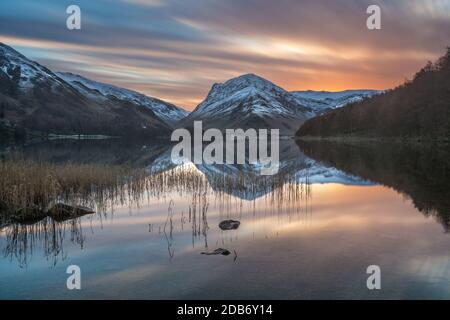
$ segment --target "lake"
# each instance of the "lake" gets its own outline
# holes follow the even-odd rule
[[[131,144],[126,142],[106,141],[54,141],[6,148],[1,154],[2,161],[18,158],[60,165],[68,162],[78,164],[129,165],[145,169],[151,182],[138,198],[129,193],[104,205],[93,208],[97,213],[60,221],[47,217],[31,223],[4,222],[0,230],[0,299],[384,299],[450,299],[450,152],[448,146],[389,143],[342,143],[284,140],[280,148],[280,170],[276,176],[259,177],[251,166],[171,164],[168,144]],[[81,268],[81,290],[68,290],[66,268],[75,264]],[[370,264],[381,268],[381,290],[368,290],[366,283]],[[231,219],[240,222],[238,227],[222,230],[220,222]],[[213,254],[215,249],[225,249],[227,255]]]

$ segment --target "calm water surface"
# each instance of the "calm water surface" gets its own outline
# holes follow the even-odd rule
[[[281,150],[283,155],[280,172],[290,177],[278,188],[256,186],[243,190],[222,192],[214,180],[214,175],[245,176],[253,174],[250,168],[211,167],[186,165],[182,168],[171,165],[165,148],[149,146],[123,150],[116,146],[76,143],[58,143],[28,146],[21,150],[25,157],[60,163],[67,161],[121,163],[132,158],[134,163],[148,168],[150,174],[175,170],[192,170],[204,176],[206,183],[197,190],[166,189],[163,193],[149,193],[139,203],[116,205],[104,212],[61,223],[42,221],[34,225],[7,225],[0,230],[0,299],[90,298],[183,299],[310,299],[334,298],[367,299],[392,298],[450,298],[450,254],[448,173],[448,152],[411,147],[346,145],[334,146],[318,143],[297,143],[289,140]],[[69,291],[66,287],[66,267],[74,264],[80,266],[82,273],[82,290]],[[369,291],[366,286],[366,268],[373,264],[381,266],[382,290]],[[239,229],[224,231],[217,225],[226,218],[241,221]],[[203,255],[218,248],[229,249],[230,255]]]

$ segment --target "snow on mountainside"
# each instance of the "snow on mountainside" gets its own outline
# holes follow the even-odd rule
[[[63,72],[57,72],[56,74],[77,89],[83,90],[83,86],[93,90],[96,90],[103,95],[108,96],[113,96],[120,100],[131,102],[138,105],[142,105],[151,109],[156,115],[169,124],[173,124],[188,115],[188,112],[174,105],[155,98],[149,97],[134,91],[94,81],[75,74]]]
[[[214,84],[206,97],[191,114],[175,105],[126,89],[94,81],[75,74],[61,72],[55,73],[35,62],[30,60],[9,46],[0,43],[0,93],[12,100],[8,103],[11,117],[18,119],[26,115],[29,122],[34,124],[38,113],[30,115],[40,107],[55,110],[46,114],[50,117],[61,118],[53,123],[60,130],[69,130],[60,124],[69,119],[60,115],[60,105],[65,104],[67,113],[85,113],[84,118],[90,112],[111,116],[117,106],[134,109],[128,111],[142,113],[141,107],[146,110],[147,121],[153,118],[167,126],[191,127],[194,120],[205,120],[203,124],[204,128],[278,128],[282,134],[293,134],[304,121],[350,103],[355,102],[382,92],[374,90],[349,90],[340,92],[302,91],[289,92],[267,80],[254,74],[246,74],[229,80],[223,83]],[[42,119],[39,124],[40,130],[50,121]],[[74,127],[83,122],[75,117],[72,122]],[[93,127],[98,121],[88,117],[92,123],[88,126]],[[77,130],[71,127],[71,131]]]
[[[302,104],[313,109],[313,111],[318,115],[322,114],[333,109],[339,108],[351,103],[358,102],[364,99],[364,98],[368,98],[383,92],[378,90],[347,90],[338,92],[316,91],[309,90],[307,91],[295,91],[291,93],[299,100],[297,101]]]
[[[201,103],[197,107],[190,115],[180,122],[180,126],[190,127],[195,120],[209,120],[202,126],[221,128],[278,128],[282,134],[289,134],[306,120],[325,113],[331,110],[376,94],[380,92],[375,90],[350,90],[338,92],[299,91],[289,92],[265,79],[253,74],[246,74],[221,83],[213,85],[205,100]]]
[[[219,113],[224,114],[229,114],[240,106],[233,103],[240,102],[246,99],[254,99],[253,103],[245,108],[246,111],[257,114],[266,114],[270,115],[275,114],[287,114],[295,116],[296,111],[302,111],[302,105],[296,105],[297,109],[289,109],[289,105],[283,105],[283,101],[292,104],[296,104],[296,100],[286,91],[267,80],[253,74],[248,74],[229,80],[222,84],[214,84],[206,99],[195,109],[192,115],[215,116]],[[223,104],[227,104],[228,108],[223,108]],[[271,102],[273,105],[266,105]]]
[[[52,81],[54,85],[62,85],[62,83],[58,77],[48,69],[35,62],[30,60],[12,48],[0,42],[0,69],[5,76],[16,83],[21,91],[26,91],[32,88],[35,83]]]
[[[0,43],[0,103],[2,115],[2,121],[13,127],[22,130],[30,130],[52,134],[74,134],[119,136],[150,137],[168,135],[171,130],[170,126],[156,115],[151,109],[112,97],[103,95],[86,87],[82,90],[70,84],[50,70],[36,62],[31,60],[7,45]]]
[[[294,129],[299,126],[299,124],[312,116],[310,109],[300,104],[295,96],[283,89],[267,80],[253,74],[246,74],[219,84],[214,84],[206,98],[188,117],[181,122],[181,125],[188,126],[195,120],[208,120],[203,127],[232,128],[278,128],[283,132],[290,132]]]

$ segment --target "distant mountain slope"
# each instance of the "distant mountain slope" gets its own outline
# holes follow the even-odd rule
[[[308,107],[312,108],[316,115],[321,115],[326,113],[334,109],[342,107],[348,104],[361,101],[366,98],[382,93],[384,91],[374,90],[369,90],[365,89],[363,90],[348,90],[336,92],[318,91],[314,91],[310,90],[306,91],[297,91],[291,92],[297,99],[299,103]]]
[[[33,130],[50,133],[67,134],[98,134],[118,136],[131,135],[147,136],[164,135],[170,134],[170,127],[159,118],[151,109],[126,101],[122,101],[114,97],[101,95],[98,91],[87,88],[83,90],[78,90],[48,69],[35,62],[30,60],[10,47],[0,43],[0,115],[3,122],[7,122],[11,125],[24,127]]]
[[[130,90],[94,81],[81,76],[70,73],[62,72],[56,72],[56,74],[77,89],[83,91],[85,87],[96,90],[101,94],[107,96],[113,96],[120,100],[127,101],[139,105],[147,107],[153,111],[156,115],[167,123],[171,125],[180,120],[188,115],[188,112],[174,105],[158,99]]]
[[[446,54],[435,63],[430,63],[416,74],[413,80],[384,93],[358,103],[354,103],[340,109],[334,110],[322,116],[309,120],[303,124],[297,132],[297,136],[315,136],[324,137],[343,136],[366,137],[381,137],[426,140],[450,140],[450,47]]]

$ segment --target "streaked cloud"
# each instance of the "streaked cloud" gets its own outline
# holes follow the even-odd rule
[[[137,4],[140,5],[153,7],[156,6],[156,7],[165,5],[165,1],[163,0],[122,0],[122,2],[133,4]]]
[[[314,89],[319,90],[338,90],[354,88],[367,88],[384,89],[400,84],[427,61],[438,57],[449,43],[450,19],[450,0],[433,1],[401,0],[394,1],[344,0],[339,1],[289,0],[122,0],[76,1],[82,11],[82,31],[70,31],[65,28],[65,3],[55,0],[32,2],[25,0],[5,0],[0,3],[0,40],[53,69],[74,72],[98,80],[130,88],[177,104],[191,109],[204,98],[212,84],[245,73],[256,73],[290,90]],[[382,7],[382,31],[368,31],[365,26],[367,5],[375,3]]]

